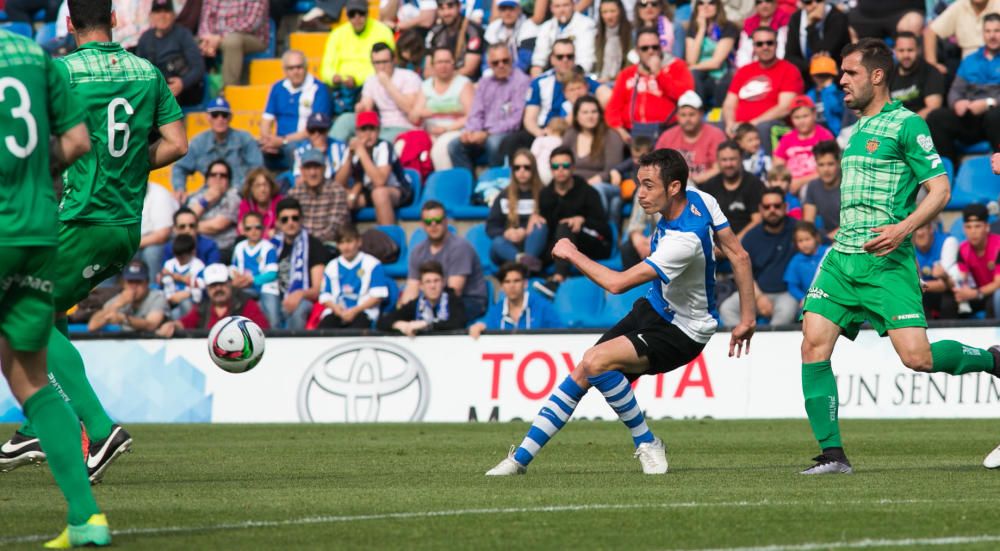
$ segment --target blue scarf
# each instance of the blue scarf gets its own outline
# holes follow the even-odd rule
[[[426,321],[430,324],[443,321],[447,321],[449,317],[448,308],[448,296],[447,292],[442,293],[438,304],[435,309],[426,298],[422,292],[418,296],[417,308],[416,315],[418,320]]]
[[[290,280],[288,284],[287,293],[291,293],[300,290],[304,290],[310,288],[309,259],[309,247],[308,234],[306,230],[302,228],[292,244],[292,251],[290,256],[291,264]],[[286,244],[283,234],[279,234],[274,238],[278,243],[278,256],[280,257]]]

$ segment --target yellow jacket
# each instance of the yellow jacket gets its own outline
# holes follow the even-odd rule
[[[374,71],[370,58],[372,48],[376,43],[385,42],[395,51],[395,42],[392,30],[384,24],[374,19],[369,18],[362,33],[358,35],[350,23],[345,23],[332,30],[327,40],[320,70],[321,81],[332,85],[333,76],[337,75],[353,77],[360,87]]]

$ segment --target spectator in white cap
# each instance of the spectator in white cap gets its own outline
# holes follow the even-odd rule
[[[231,127],[232,112],[229,103],[221,96],[209,102],[206,109],[209,119],[209,130],[197,135],[190,141],[188,153],[173,165],[171,181],[179,202],[183,202],[186,197],[186,186],[187,178],[197,172],[207,179],[207,170],[210,163],[219,159],[224,159],[232,170],[232,183],[237,190],[242,190],[245,176],[250,170],[263,166],[263,158],[255,138],[248,132]]]
[[[532,20],[525,16],[518,0],[499,0],[496,5],[498,14],[497,18],[490,22],[485,31],[484,37],[488,45],[505,44],[513,57],[515,67],[526,73],[530,72],[532,54],[538,34],[538,27]]]
[[[677,112],[677,125],[664,132],[656,142],[655,149],[670,148],[679,151],[686,160],[689,170],[689,177],[695,183],[700,185],[718,174],[720,170],[716,164],[716,152],[719,145],[727,139],[723,131],[715,126],[704,123],[704,109],[702,99],[694,90],[689,90],[679,97]]]
[[[223,264],[217,263],[205,267],[198,280],[206,289],[207,300],[203,300],[197,307],[192,309],[181,319],[165,323],[156,331],[159,336],[171,338],[177,330],[207,330],[214,326],[220,319],[235,315],[247,317],[264,329],[270,328],[267,318],[256,301],[234,292],[230,278],[229,267]]]

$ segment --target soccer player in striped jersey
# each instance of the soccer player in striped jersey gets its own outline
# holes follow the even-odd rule
[[[737,356],[748,349],[755,327],[755,302],[750,260],[712,196],[685,186],[689,175],[685,159],[674,149],[661,149],[640,157],[637,192],[639,204],[648,215],[659,212],[662,216],[651,239],[651,253],[644,261],[624,272],[613,271],[584,256],[567,238],[556,243],[552,256],[570,261],[578,270],[611,293],[621,293],[652,280],[647,296],[636,301],[631,312],[601,337],[596,345],[588,350],[573,372],[561,383],[541,409],[520,446],[486,474],[490,477],[523,474],[537,453],[565,424],[591,385],[597,388],[630,431],[644,474],[666,474],[668,467],[664,443],[652,434],[629,384],[643,374],[666,373],[697,358],[719,325],[714,292],[715,261],[713,248],[716,241],[731,261],[741,303],[741,323],[732,330],[729,354]]]
[[[0,149],[0,259],[0,364],[13,394],[34,426],[41,444],[24,454],[28,461],[37,461],[44,448],[54,479],[68,502],[67,529],[45,547],[63,548],[75,545],[109,545],[111,538],[106,518],[97,507],[80,453],[81,431],[75,414],[46,376],[46,349],[53,322],[53,281],[57,265],[58,221],[52,175],[91,149],[82,111],[71,93],[65,73],[31,40],[0,30]],[[18,452],[31,444],[5,443],[0,450],[2,455]],[[57,136],[50,143],[49,134]]]
[[[120,272],[139,248],[141,212],[150,170],[165,166],[187,153],[187,140],[180,109],[160,72],[151,63],[129,53],[111,39],[111,30],[116,23],[111,0],[69,0],[70,28],[80,46],[73,53],[56,61],[68,76],[70,93],[78,98],[93,148],[65,171],[63,195],[59,209],[58,247],[60,255],[53,276],[53,299],[56,312],[64,312],[85,298],[98,283]],[[71,406],[84,425],[90,442],[87,464],[91,482],[99,482],[110,463],[131,446],[131,435],[110,419],[86,377],[82,357],[69,341],[65,318],[60,318],[48,341],[48,369],[54,385],[65,393]],[[42,454],[33,425],[23,425],[7,444],[21,444],[18,453],[0,455],[0,469],[9,469],[24,463],[24,452]]]

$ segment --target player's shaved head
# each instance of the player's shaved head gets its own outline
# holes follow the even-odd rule
[[[652,167],[656,169],[660,177],[665,188],[672,182],[677,181],[681,183],[682,189],[687,183],[689,170],[686,162],[681,154],[674,149],[664,148],[644,154],[639,160],[640,167]]]
[[[70,19],[75,31],[80,32],[99,30],[110,32],[112,28],[112,13],[113,9],[112,0],[67,0],[70,15]]]

